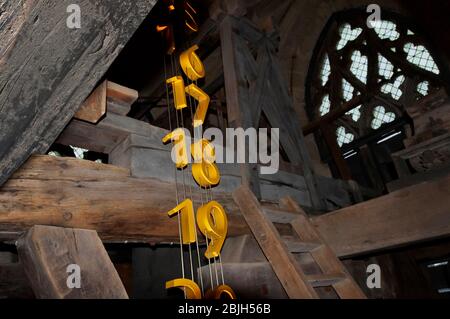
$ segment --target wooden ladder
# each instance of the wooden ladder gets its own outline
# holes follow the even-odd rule
[[[331,286],[340,299],[362,299],[367,298],[331,249],[316,230],[303,210],[293,199],[288,197],[281,200],[280,205],[283,209],[264,206],[260,203],[252,192],[246,186],[242,186],[233,193],[233,197],[240,209],[255,238],[260,246],[285,290],[289,298],[299,299],[308,298],[320,298],[315,289],[319,287]],[[293,254],[309,254],[321,272],[317,274],[306,274]],[[274,224],[289,224],[292,228],[293,236],[287,237],[282,237]]]

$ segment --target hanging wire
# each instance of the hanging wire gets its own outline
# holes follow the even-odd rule
[[[210,275],[211,289],[214,289],[214,285],[212,273],[212,269],[210,259],[206,259],[208,260],[208,267]],[[203,206],[205,202],[203,200],[203,191],[200,192],[201,205]],[[207,250],[209,246],[208,242],[208,238],[206,234],[205,233],[206,246]]]
[[[192,253],[191,243],[189,243],[188,248],[189,252],[189,256],[191,273],[191,278],[194,282],[195,280],[193,268],[193,264]],[[184,168],[182,168],[182,175],[183,185],[184,199],[188,198],[187,197],[186,186],[186,179],[185,175],[186,169]],[[185,128],[184,123],[183,109],[182,108],[180,112],[181,118],[181,127],[184,131]],[[186,150],[187,152],[190,150]]]
[[[203,273],[202,269],[202,265],[200,255],[200,251],[199,247],[198,236],[197,227],[195,227],[195,233],[197,256],[197,260],[199,267],[199,273],[201,288],[204,295]],[[193,104],[192,98],[190,94],[188,94],[189,98],[188,99],[189,103],[189,107],[191,118],[191,122],[193,118],[193,111],[192,111],[194,103]],[[193,196],[192,183],[189,183],[189,187],[190,197],[193,198]],[[190,85],[190,79],[188,75],[188,82]],[[196,226],[195,219],[194,221],[194,222]],[[195,139],[195,135],[194,133],[194,137]],[[195,140],[194,138],[194,142],[195,144]],[[202,204],[203,206],[203,202],[202,200]]]
[[[185,278],[184,259],[183,249],[182,236],[182,232],[180,214],[177,214],[178,226],[179,233],[180,249],[180,254],[182,274],[183,279]],[[171,111],[171,105],[169,97],[169,90],[167,82],[165,83],[166,91],[166,100],[168,112],[169,127],[171,133],[172,132]],[[178,186],[177,173],[176,166],[174,166],[175,187],[176,197],[176,201],[177,207],[179,204],[179,199]],[[167,79],[167,74],[166,55],[164,55],[164,67],[165,79]],[[173,61],[171,55],[171,63],[172,75],[174,74],[173,69]],[[186,299],[186,292],[187,291],[183,290],[185,299]],[[172,93],[175,94],[175,91]]]

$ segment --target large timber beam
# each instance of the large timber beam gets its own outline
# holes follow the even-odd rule
[[[154,179],[141,179],[130,177],[129,170],[113,166],[69,158],[57,158],[49,156],[33,156],[0,190],[0,241],[14,239],[34,225],[48,225],[96,230],[104,241],[168,242],[178,240],[178,227],[175,219],[168,218],[166,212],[175,206],[175,184]],[[450,175],[439,180],[423,183],[399,190],[388,195],[352,206],[318,217],[311,218],[312,222],[339,257],[356,255],[450,235]],[[215,192],[215,198],[223,204],[229,216],[229,236],[251,233],[230,194]],[[196,207],[202,200],[195,193],[193,197]]]
[[[128,169],[71,158],[58,158],[50,156],[34,156],[8,180],[0,190],[0,234],[2,239],[14,239],[34,225],[44,225],[97,230],[101,240],[115,242],[119,241],[156,242],[172,242],[179,239],[177,219],[168,217],[167,212],[176,206],[174,184],[153,179],[132,178]],[[238,209],[230,195],[214,192],[214,198],[224,206],[229,216],[229,232],[232,236],[249,232],[243,218],[237,214]],[[192,198],[197,208],[202,201],[200,192],[195,192]]]
[[[134,32],[155,4],[157,0],[117,0],[103,1],[81,0],[75,2],[81,10],[81,28],[69,28],[66,23],[69,17],[68,6],[74,3],[70,0],[26,0],[22,1],[0,1],[0,8],[0,130],[0,186],[31,154],[45,152],[55,140],[114,60]]]
[[[128,299],[128,295],[114,266],[102,242],[95,231],[89,230],[44,226],[33,226],[17,243],[17,248],[20,261],[24,268],[25,273],[37,298],[42,299]],[[79,285],[75,288],[69,286],[68,272],[76,275],[76,270],[67,268],[71,265],[78,265],[80,273]]]
[[[339,256],[350,256],[388,248],[396,247],[416,242],[442,237],[450,236],[450,175],[439,180],[426,182],[402,189],[381,197],[338,210],[332,213],[312,218],[312,222],[328,243]]]

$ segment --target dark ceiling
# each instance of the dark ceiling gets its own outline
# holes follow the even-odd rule
[[[107,72],[105,77],[109,80],[117,83],[140,91],[153,81],[158,80],[158,76],[164,71],[164,57],[166,50],[166,44],[161,34],[156,31],[156,26],[166,24],[174,24],[176,42],[178,47],[183,47],[192,35],[185,33],[183,13],[184,15],[183,1],[175,0],[174,3],[176,9],[171,12],[167,9],[171,1],[166,1],[160,0],[154,7],[130,40]],[[208,12],[207,7],[207,1],[199,0],[189,0],[190,4],[196,9],[199,25],[203,22],[207,16]]]

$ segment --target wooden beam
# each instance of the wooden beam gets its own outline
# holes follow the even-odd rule
[[[33,156],[0,190],[0,241],[17,239],[20,234],[35,225],[49,225],[97,230],[101,238],[105,241],[117,242],[121,241],[140,242],[176,242],[178,237],[178,227],[175,219],[166,218],[166,212],[176,205],[174,184],[152,179],[139,179],[130,177],[129,170],[113,166],[69,158],[57,158],[49,156]],[[450,233],[449,210],[450,175],[440,180],[429,182],[405,188],[387,195],[321,216],[311,218],[312,222],[337,255],[341,257],[363,254],[373,251],[443,237],[449,237]],[[230,194],[215,192],[215,196],[224,206],[229,216],[229,236],[233,236],[251,233]],[[200,201],[199,196],[193,196],[196,207]]]
[[[245,87],[245,76],[243,66],[251,60],[245,60],[238,49],[238,37],[235,32],[236,24],[235,18],[228,16],[223,19],[220,28],[220,33],[223,65],[228,66],[223,69],[224,73],[227,108],[228,124],[230,127],[247,129],[253,127],[257,127],[258,123],[252,123],[252,114],[251,103]],[[240,171],[242,179],[242,184],[248,186],[255,193],[258,198],[261,198],[261,192],[258,174],[258,168],[256,164],[240,164]]]
[[[34,226],[16,243],[20,261],[29,280],[36,297],[40,299],[128,299],[128,296],[116,270],[110,259],[102,242],[95,231],[91,230],[73,229],[45,226]],[[71,273],[75,276],[76,270],[67,268],[71,265],[79,266],[79,287],[70,287],[68,284]]]
[[[117,101],[119,101],[130,106],[138,99],[138,92],[135,90],[129,88],[110,81],[106,81],[107,85],[107,97]]]
[[[31,154],[45,152],[55,140],[117,56],[128,40],[155,4],[157,0],[116,0],[97,2],[86,0],[76,1],[82,12],[82,28],[69,29],[65,22],[69,17],[67,7],[74,2],[67,0],[47,0],[43,1],[25,0],[19,3],[8,1],[2,8],[2,27],[0,33],[0,41],[2,45],[0,52],[0,100],[2,119],[2,132],[0,136],[0,186]]]
[[[399,190],[384,196],[361,203],[321,216],[312,218],[312,222],[325,240],[339,256],[350,256],[373,251],[405,245],[416,242],[442,237],[450,236],[450,175],[436,181],[423,183]]]
[[[313,298],[318,298],[313,288],[307,284],[308,281],[300,267],[283,242],[277,230],[271,221],[266,217],[260,204],[257,199],[248,187],[242,186],[233,192],[233,197],[239,206],[244,217],[260,246],[289,297],[294,299]]]
[[[131,134],[135,134],[148,137],[154,141],[155,149],[158,144],[160,149],[164,149],[161,139],[165,132],[165,130],[151,125],[145,122],[136,120],[128,117],[115,114],[108,111],[106,117],[97,124],[93,125],[79,120],[73,119],[57,139],[57,143],[85,148],[89,150],[108,154],[122,141]],[[108,109],[110,104],[108,102]]]
[[[0,233],[3,240],[13,239],[34,225],[46,225],[96,230],[103,240],[114,242],[176,242],[179,238],[176,218],[169,218],[166,213],[176,205],[174,184],[153,179],[140,179],[131,177],[128,169],[71,158],[58,158],[51,156],[33,156],[0,190]],[[238,213],[238,208],[229,194],[224,194],[213,190],[214,196],[225,208],[229,217],[229,232],[230,236],[248,233],[249,231],[242,217]],[[197,208],[201,202],[200,193],[195,193],[192,198]]]
[[[97,87],[89,96],[78,110],[74,116],[77,119],[89,122],[90,123],[96,124],[100,119],[106,112],[107,87],[107,82],[105,81]]]

